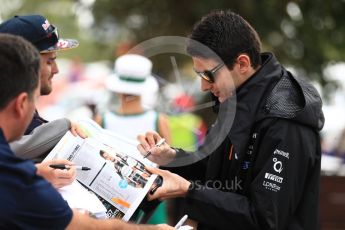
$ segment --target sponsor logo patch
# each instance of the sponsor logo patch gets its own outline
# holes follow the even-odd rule
[[[277,158],[273,158],[273,163],[274,161],[273,168],[276,172],[281,173],[282,169],[283,171],[283,166],[282,162],[277,160]]]
[[[274,183],[266,181],[263,181],[263,185],[265,188],[265,189],[276,192],[280,191],[281,187],[277,185]]]
[[[276,155],[280,155],[287,158],[288,160],[289,158],[289,153],[287,152],[285,152],[281,150],[276,149],[273,154]]]
[[[46,30],[49,28],[50,24],[48,20],[45,20],[44,24],[42,24],[43,29]]]
[[[282,183],[283,179],[283,178],[273,174],[267,173],[265,173],[265,178],[279,183]]]

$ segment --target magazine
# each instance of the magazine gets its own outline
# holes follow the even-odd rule
[[[156,166],[156,165],[142,156],[136,148],[138,141],[127,139],[119,134],[102,129],[98,124],[91,120],[85,119],[78,122],[88,136],[88,138],[84,139],[74,136],[68,131],[44,160],[57,159],[66,159],[79,166],[87,167],[91,170],[77,170],[76,180],[82,185],[77,191],[83,190],[87,193],[93,192],[106,209],[106,218],[120,218],[126,221],[129,220],[150,189],[155,180],[157,175],[152,174],[145,169],[145,165]],[[85,203],[89,203],[89,201],[80,201],[84,207],[79,207],[75,204],[77,193],[76,195],[76,185],[62,189],[62,195],[73,208],[85,208]],[[94,213],[98,217],[102,216],[102,209],[98,209],[100,213]],[[95,208],[93,204],[93,208],[86,208],[91,212]]]

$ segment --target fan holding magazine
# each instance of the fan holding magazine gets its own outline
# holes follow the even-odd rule
[[[74,163],[73,164],[90,168],[88,171],[78,170],[76,178],[79,185],[78,193],[82,190],[87,193],[92,192],[104,206],[105,216],[108,218],[116,217],[128,221],[152,187],[156,189],[162,181],[158,183],[156,179],[158,175],[152,174],[145,169],[145,165],[156,167],[156,165],[141,155],[136,148],[137,141],[123,137],[122,135],[102,129],[98,124],[89,119],[85,119],[78,122],[89,138],[84,139],[74,136],[68,131],[65,135],[48,155],[45,160],[58,159],[66,159]],[[74,189],[64,188],[62,194],[66,199],[68,203],[75,206],[79,206],[88,210],[93,208],[85,207],[87,202],[80,200],[79,204],[75,201],[79,199],[75,191],[75,184]]]

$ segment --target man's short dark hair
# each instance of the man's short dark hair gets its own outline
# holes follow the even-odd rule
[[[192,56],[205,58],[219,58],[231,69],[232,69],[236,59],[240,53],[246,53],[250,58],[252,67],[255,68],[261,64],[260,54],[261,50],[261,44],[260,39],[257,33],[248,22],[239,15],[229,10],[224,11],[222,10],[217,10],[203,17],[194,27],[187,43],[187,52]],[[214,52],[200,48],[200,43],[205,46]],[[219,57],[216,57],[213,52]]]
[[[0,34],[0,110],[6,107],[10,101],[21,93],[24,92],[28,93],[30,98],[32,97],[34,90],[38,87],[39,81],[39,70],[40,56],[38,51],[31,43],[20,37],[7,34]]]

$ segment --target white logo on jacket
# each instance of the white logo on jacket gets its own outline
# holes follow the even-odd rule
[[[282,183],[283,179],[283,178],[273,174],[267,173],[265,173],[265,178],[279,183]]]
[[[282,169],[283,171],[283,166],[282,162],[277,160],[277,158],[273,158],[273,162],[275,162],[273,166],[273,168],[276,172],[281,173]]]
[[[273,154],[276,155],[280,155],[286,157],[288,160],[289,158],[289,152],[285,152],[281,150],[277,149],[276,148]]]

